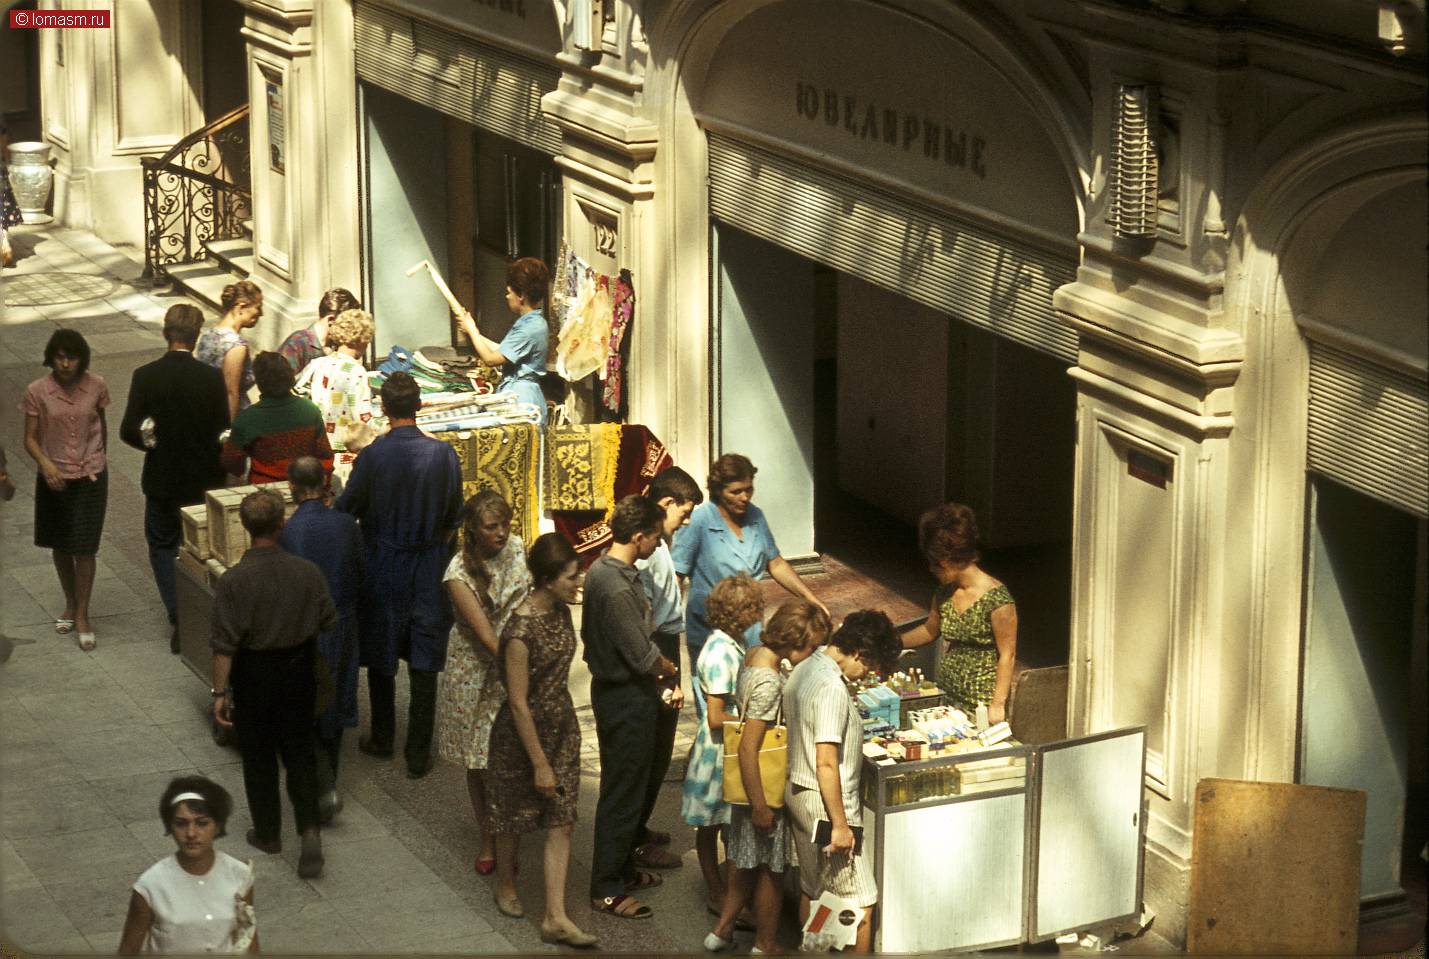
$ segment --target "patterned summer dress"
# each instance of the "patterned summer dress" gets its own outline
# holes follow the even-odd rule
[[[940,604],[941,636],[947,643],[938,670],[938,685],[947,693],[952,705],[973,717],[978,703],[991,703],[996,683],[997,652],[990,615],[1000,607],[1015,603],[1006,585],[998,585],[988,590],[961,614],[955,610],[950,591]]]
[[[506,698],[496,662],[458,617],[450,632],[445,669],[441,676],[438,697],[436,739],[439,756],[469,769],[486,769],[488,762],[489,738],[495,718]],[[461,581],[476,593],[498,638],[514,610],[524,599],[531,587],[521,538],[511,534],[503,550],[486,563],[492,581],[489,595],[483,595],[464,567],[460,550],[451,560],[442,581]]]
[[[697,704],[698,725],[684,781],[681,809],[682,818],[690,825],[703,826],[728,823],[730,814],[729,805],[723,801],[723,762],[722,743],[710,733],[703,702]],[[698,657],[695,680],[706,696],[714,695],[723,697],[727,717],[737,713],[734,697],[744,654],[743,648],[721,630],[713,630]]]
[[[760,831],[754,824],[750,806],[730,806],[730,828],[726,840],[727,856],[738,869],[752,869],[763,866],[775,873],[781,873],[787,868],[786,837],[786,818],[780,810],[774,810],[774,828],[769,832]],[[762,720],[772,727],[779,715],[784,680],[779,671],[766,666],[749,666],[741,670],[737,685],[742,717],[746,720]]]
[[[255,381],[252,366],[253,351],[245,338],[238,333],[226,328],[214,326],[204,330],[196,344],[193,354],[194,358],[206,364],[222,371],[224,358],[231,349],[238,346],[249,347],[240,382],[239,401],[239,409],[246,409],[251,403],[248,394]]]
[[[577,819],[580,772],[580,729],[569,688],[569,670],[577,646],[569,607],[562,603],[549,613],[529,615],[512,614],[502,635],[502,651],[513,638],[523,641],[528,651],[528,701],[541,746],[554,773],[558,789],[556,797],[544,797],[534,788],[534,769],[517,732],[509,705],[503,702],[490,735],[488,790],[492,828],[495,833],[521,833],[574,823]]]

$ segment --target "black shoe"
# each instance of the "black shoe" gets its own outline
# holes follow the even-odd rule
[[[281,839],[267,840],[263,840],[258,837],[255,830],[250,828],[247,832],[246,836],[246,840],[249,845],[267,854],[280,854],[282,849]]]
[[[175,625],[172,630],[169,644],[171,653],[176,655],[180,653],[180,638],[177,625]]]
[[[320,825],[328,825],[343,808],[343,800],[336,790],[332,789],[322,794],[318,799]]]
[[[380,759],[390,759],[393,755],[393,749],[390,743],[377,742],[370,738],[364,737],[359,740],[358,748],[361,753]]]
[[[301,835],[301,851],[297,866],[297,873],[300,878],[316,878],[321,875],[324,863],[319,830],[315,828],[310,828]]]
[[[409,759],[407,762],[407,772],[408,778],[415,779],[419,779],[427,775],[431,770],[433,763],[430,754],[417,760]]]

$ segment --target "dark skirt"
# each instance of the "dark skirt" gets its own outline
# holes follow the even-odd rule
[[[67,481],[63,491],[52,491],[41,476],[37,474],[35,498],[34,541],[35,546],[68,554],[85,555],[97,553],[106,515],[108,479],[105,469],[92,480],[86,477]]]

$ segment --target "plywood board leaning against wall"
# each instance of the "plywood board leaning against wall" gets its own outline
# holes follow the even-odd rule
[[[1206,954],[1354,954],[1356,948],[1361,848],[1367,795],[1362,791],[1289,784],[1207,779],[1197,785],[1187,930],[1187,952]]]

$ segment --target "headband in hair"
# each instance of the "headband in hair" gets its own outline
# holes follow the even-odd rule
[[[174,806],[182,802],[190,800],[195,800],[202,803],[207,803],[205,797],[195,792],[190,791],[178,794],[171,800],[170,805]]]

